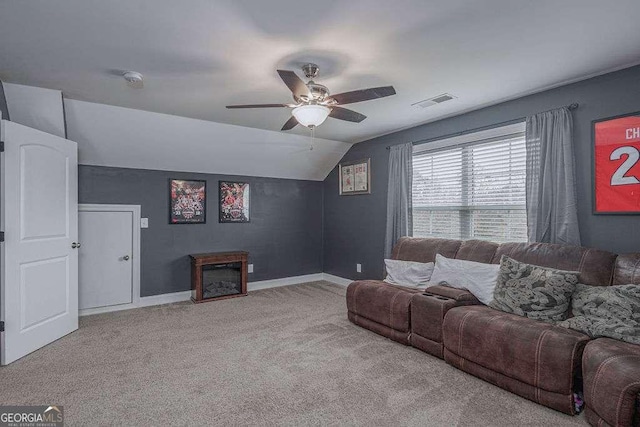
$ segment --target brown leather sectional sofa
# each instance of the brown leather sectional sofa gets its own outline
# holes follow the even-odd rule
[[[392,285],[376,280],[354,281],[347,289],[348,318],[354,323],[405,345],[410,345],[435,356],[458,368],[528,399],[568,414],[575,414],[573,393],[584,388],[587,420],[593,425],[640,426],[640,346],[606,338],[593,339],[581,333],[550,324],[495,310],[482,304],[469,292],[444,286],[432,286],[425,290]],[[498,264],[502,255],[531,264],[579,272],[581,283],[598,286],[640,283],[640,254],[618,255],[601,250],[563,245],[512,243],[499,244],[475,240],[464,241],[439,239],[401,238],[394,248],[391,258],[419,262],[434,262],[437,253],[450,258]]]

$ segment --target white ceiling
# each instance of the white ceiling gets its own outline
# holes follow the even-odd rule
[[[534,1],[494,0],[321,0],[126,0],[0,0],[0,79],[10,82],[59,89],[69,98],[277,131],[289,117],[288,109],[226,110],[226,104],[291,102],[290,94],[275,72],[277,68],[292,69],[311,60],[322,67],[317,82],[327,85],[333,93],[386,84],[396,86],[397,96],[350,106],[369,117],[359,125],[330,119],[317,129],[317,137],[350,142],[356,142],[401,129],[640,62],[640,0],[542,0]],[[118,70],[136,70],[146,75],[144,90],[130,89],[116,74]],[[421,111],[410,104],[446,92],[459,98]],[[307,135],[299,126],[292,132]]]

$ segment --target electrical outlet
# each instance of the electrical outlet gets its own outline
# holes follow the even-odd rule
[[[254,265],[252,264],[248,264],[248,273],[253,273],[254,271]]]
[[[356,263],[356,271],[357,273],[361,273],[362,271],[362,265],[358,263],[357,265]]]
[[[141,228],[148,228],[149,226],[148,222],[148,218],[141,218],[140,227]]]

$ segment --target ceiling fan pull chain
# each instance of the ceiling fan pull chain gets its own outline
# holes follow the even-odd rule
[[[315,130],[315,126],[311,126],[313,127],[310,127],[311,131],[311,140],[310,151],[313,151],[314,147]]]

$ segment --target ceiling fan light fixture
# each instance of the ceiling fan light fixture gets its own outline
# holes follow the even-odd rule
[[[325,106],[312,104],[310,105],[304,105],[297,107],[292,110],[292,114],[301,125],[308,127],[314,127],[318,126],[324,122],[332,110]]]
[[[259,108],[284,107],[293,108],[292,115],[282,127],[280,131],[289,131],[299,124],[312,129],[323,123],[328,116],[339,120],[356,123],[362,122],[367,117],[355,111],[342,107],[342,105],[360,102],[382,98],[396,94],[395,89],[391,86],[380,87],[363,89],[331,95],[327,87],[316,83],[312,80],[306,83],[297,76],[295,72],[288,70],[276,70],[280,77],[291,92],[295,104],[267,104],[227,105],[228,109]],[[315,78],[318,74],[318,67],[314,64],[306,64],[303,68],[306,78]]]

